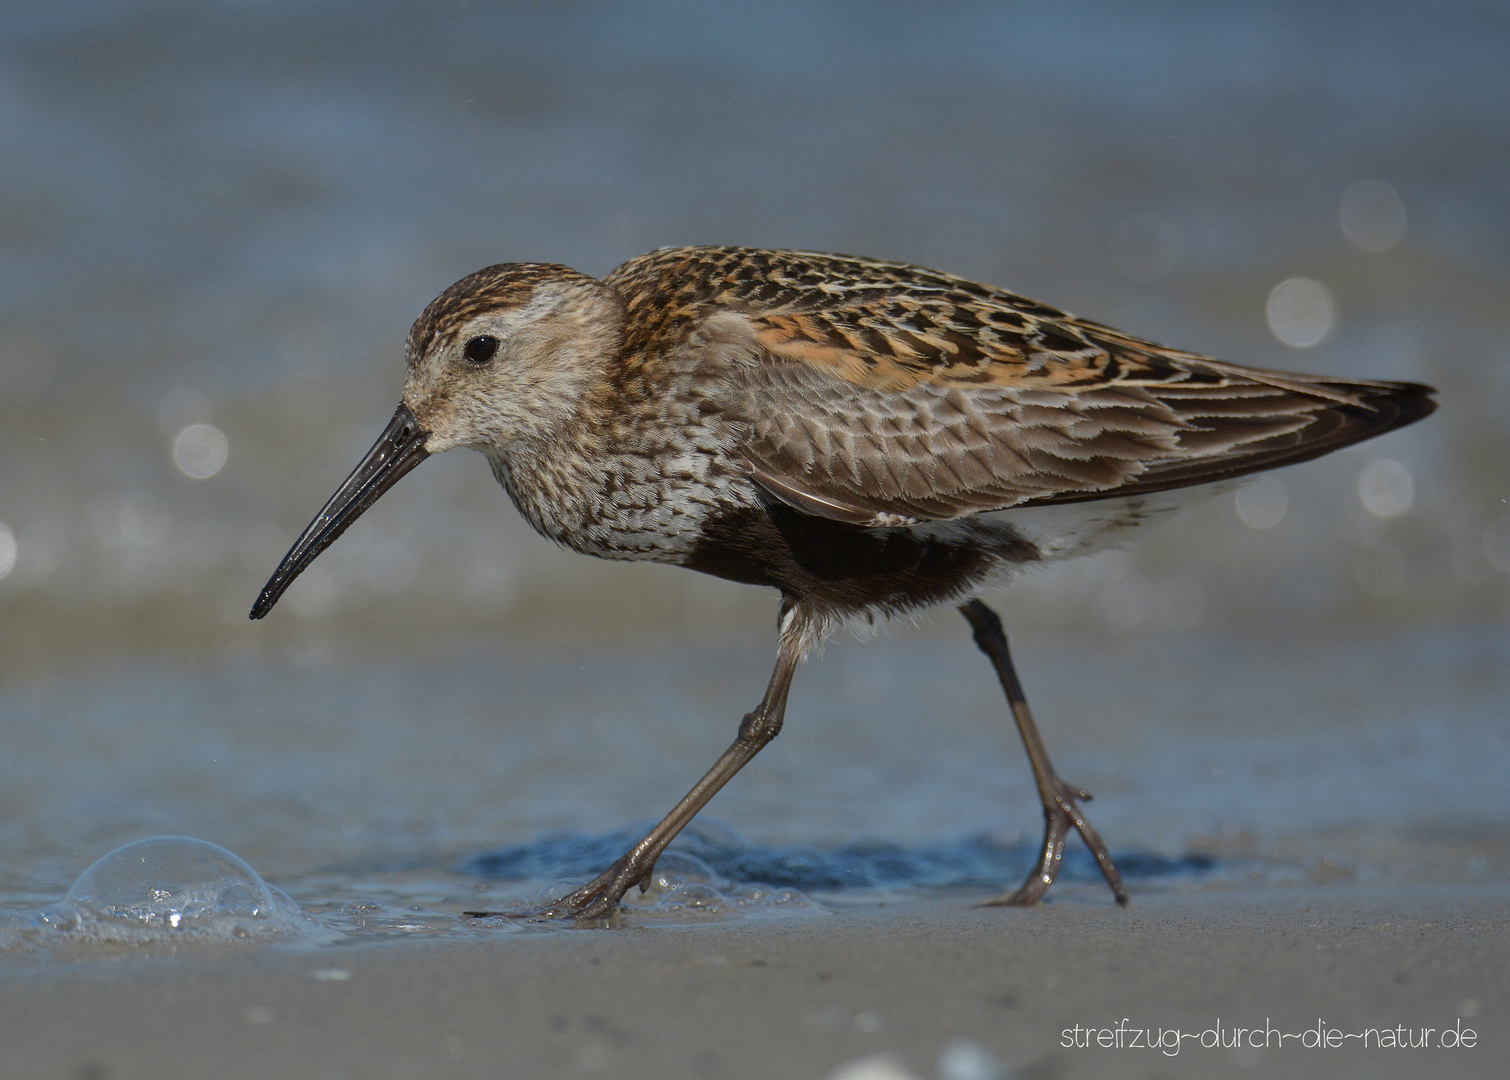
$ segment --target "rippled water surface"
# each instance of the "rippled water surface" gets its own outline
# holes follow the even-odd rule
[[[196,837],[228,848],[315,919],[276,931],[325,941],[520,928],[507,920],[468,921],[464,911],[517,911],[560,894],[620,854],[713,760],[760,689],[768,643],[582,655],[571,663],[512,653],[392,664],[245,664],[206,672],[176,665],[115,670],[71,683],[13,687],[0,701],[9,753],[0,768],[7,804],[0,892],[5,940],[18,948],[73,941],[44,916],[94,861],[118,846],[162,833]],[[1500,779],[1509,750],[1510,639],[1497,630],[1286,643],[1194,637],[1026,639],[1020,663],[1060,771],[1099,796],[1088,808],[1122,866],[1135,896],[1170,889],[1266,889],[1299,882],[1478,882],[1506,877],[1510,797]],[[863,644],[840,644],[799,673],[786,731],[711,804],[705,818],[667,854],[651,892],[631,895],[630,921],[768,917],[937,895],[974,903],[1019,880],[1030,863],[1040,821],[1030,776],[990,671],[960,628],[948,623]],[[1087,855],[1073,843],[1057,901],[1110,903]],[[153,867],[139,860],[143,896],[152,886]]]

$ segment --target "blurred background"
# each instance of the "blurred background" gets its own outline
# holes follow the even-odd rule
[[[672,689],[701,742],[661,778],[621,777],[653,816],[703,767],[759,693],[770,658],[773,597],[669,568],[599,563],[555,549],[521,522],[478,455],[444,455],[404,481],[305,574],[270,619],[251,624],[246,611],[284,551],[380,431],[398,400],[407,325],[439,290],[479,266],[509,260],[558,261],[600,277],[627,257],[664,244],[730,244],[829,250],[911,261],[999,285],[1172,346],[1257,366],[1427,382],[1440,388],[1441,412],[1419,426],[1256,482],[1176,519],[1133,549],[1041,573],[999,597],[1013,634],[1045,645],[1037,685],[1075,683],[1075,657],[1122,657],[1124,683],[1085,692],[1136,698],[1150,663],[1205,693],[1188,711],[1209,710],[1225,678],[1267,688],[1273,670],[1240,667],[1250,650],[1292,640],[1285,679],[1308,680],[1334,655],[1306,643],[1388,639],[1379,656],[1443,658],[1431,685],[1473,683],[1487,715],[1504,713],[1504,627],[1510,596],[1510,14],[1498,3],[1014,4],[287,2],[59,2],[7,5],[0,20],[0,669],[14,759],[8,820],[37,819],[49,784],[71,792],[67,821],[101,823],[173,786],[146,766],[136,787],[95,804],[81,794],[164,730],[179,747],[218,731],[199,761],[205,791],[227,782],[260,698],[283,692],[292,732],[315,706],[358,758],[363,732],[331,686],[387,686],[360,707],[378,713],[418,686],[470,687],[480,717],[540,672],[632,671],[642,721]],[[997,694],[952,614],[873,648],[938,650],[978,677],[980,710]],[[536,687],[532,715],[488,719],[489,747],[578,706]],[[12,850],[41,852],[64,837],[9,824]],[[549,760],[587,786],[599,768],[567,746]],[[918,703],[954,676],[943,660],[907,684]],[[655,671],[727,647],[680,683]],[[879,685],[839,647],[853,688]],[[299,744],[268,746],[268,778]],[[1365,662],[1341,683],[1385,685]],[[91,753],[98,770],[61,776]]]
[[[1503,618],[1510,600],[1510,258],[1510,16],[1501,5],[1067,5],[1055,11],[996,4],[541,5],[119,2],[12,6],[0,27],[0,598],[5,671],[125,650],[266,651],[401,630],[403,636],[709,630],[769,624],[769,598],[672,570],[592,564],[533,536],[476,456],[434,460],[315,565],[272,621],[251,625],[245,611],[282,553],[381,429],[402,388],[402,342],[409,323],[446,284],[493,261],[558,261],[600,277],[627,257],[664,244],[737,244],[851,252],[921,263],[1009,288],[1166,344],[1255,365],[1433,383],[1444,408],[1431,422],[1224,498],[1123,557],[1049,574],[1012,594],[1019,620],[1112,628]]]

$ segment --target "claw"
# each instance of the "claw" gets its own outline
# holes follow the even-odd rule
[[[633,853],[628,853],[587,884],[560,898],[514,916],[529,919],[563,919],[590,920],[610,916],[617,908],[624,895],[638,883],[642,892],[647,890],[653,875],[655,861],[643,869],[638,865]]]
[[[1051,778],[1053,786],[1052,803],[1044,801],[1045,831],[1037,863],[1022,886],[1014,892],[1000,895],[984,902],[983,906],[1030,906],[1036,903],[1056,880],[1062,860],[1064,845],[1072,828],[1080,834],[1096,861],[1119,906],[1127,906],[1129,895],[1104,843],[1076,805],[1076,800],[1089,801],[1092,795],[1082,789],[1070,786],[1056,776]]]
[[[463,913],[468,918],[483,918],[495,915],[528,920],[562,919],[591,920],[609,916],[616,910],[623,896],[637,883],[645,891],[653,873],[654,863],[649,869],[639,870],[631,853],[623,857],[587,884],[560,898],[523,911],[503,912],[468,911]]]
[[[643,876],[639,879],[638,886],[641,894],[647,893],[654,879],[655,873],[656,862],[653,861]]]

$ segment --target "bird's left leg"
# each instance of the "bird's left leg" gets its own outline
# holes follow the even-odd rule
[[[792,677],[804,653],[805,639],[800,626],[806,615],[790,600],[783,605],[777,663],[760,705],[742,719],[735,742],[660,823],[603,873],[584,886],[528,915],[536,917],[570,917],[582,919],[601,917],[614,911],[625,893],[636,884],[646,887],[662,852],[705,804],[781,730]]]
[[[1128,893],[1103,841],[1081,812],[1076,800],[1089,801],[1092,795],[1061,780],[1055,773],[1028,706],[1009,654],[1007,639],[998,615],[982,602],[974,599],[959,608],[972,627],[974,641],[995,667],[1031,763],[1045,818],[1045,833],[1036,865],[1021,888],[986,901],[988,905],[1028,906],[1037,902],[1056,879],[1069,829],[1078,831],[1096,860],[1119,905],[1128,903]]]

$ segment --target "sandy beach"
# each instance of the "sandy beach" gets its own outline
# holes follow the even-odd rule
[[[480,934],[468,941],[110,959],[12,968],[0,978],[0,1076],[127,1080],[201,1076],[240,1078],[577,1077],[827,1078],[843,1066],[884,1054],[900,1075],[944,1079],[1283,1075],[1297,1077],[1502,1076],[1506,1008],[1510,1006],[1509,890],[1338,887],[1141,896],[1125,911],[1077,889],[1034,911],[986,909],[949,899],[793,919],[695,925]],[[1403,1029],[1395,1038],[1436,1039],[1432,1049],[1359,1048],[1345,1037],[1375,1029]],[[987,1051],[1001,1069],[969,1073],[940,1055],[963,1040]],[[1229,1042],[1237,1028],[1262,1029],[1271,1049],[1201,1048],[1219,1023]],[[1123,1024],[1123,1048],[1081,1045]],[[1142,1048],[1127,1029],[1156,1032],[1165,1049]],[[1318,1022],[1341,1045],[1310,1049]],[[1449,1028],[1474,1046],[1441,1047]]]

